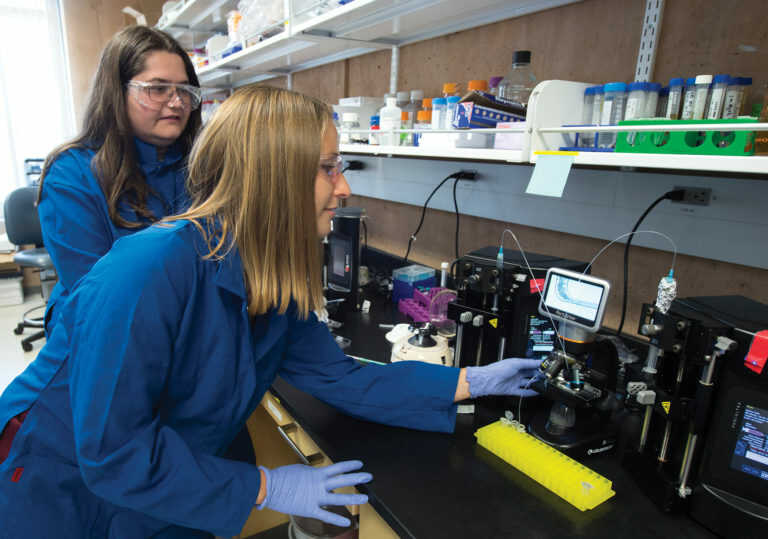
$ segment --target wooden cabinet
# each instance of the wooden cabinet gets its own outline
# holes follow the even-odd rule
[[[302,463],[314,466],[324,466],[334,463],[329,457],[325,455],[307,433],[285,409],[275,396],[267,391],[260,405],[247,421],[247,427],[252,443],[257,464],[270,468],[293,464]],[[364,539],[388,539],[399,537],[375,511],[369,504],[363,506],[347,506],[353,515],[359,515],[360,521],[359,538]],[[260,511],[254,508],[251,513],[238,538],[246,538],[285,523],[289,520],[287,515],[266,509]],[[336,492],[356,492],[353,486]]]

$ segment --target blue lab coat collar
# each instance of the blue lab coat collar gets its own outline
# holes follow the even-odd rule
[[[247,296],[245,287],[242,261],[237,247],[234,245],[224,258],[218,261],[218,266],[214,281],[216,285],[227,290],[232,293],[245,300]]]
[[[179,142],[175,142],[169,147],[168,147],[162,160],[158,160],[156,146],[143,141],[134,135],[134,141],[136,150],[140,164],[145,167],[160,166],[165,166],[174,164],[182,158],[181,146]]]

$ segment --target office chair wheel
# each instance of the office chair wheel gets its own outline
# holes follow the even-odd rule
[[[24,324],[19,323],[13,331],[15,335],[20,335],[23,333],[24,329]]]
[[[22,342],[22,347],[25,352],[27,352],[32,351],[33,347],[34,346],[30,343],[26,342]]]

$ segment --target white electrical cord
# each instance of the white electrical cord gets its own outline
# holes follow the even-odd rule
[[[594,256],[585,269],[583,273],[584,275],[588,271],[599,256],[613,244],[620,240],[636,234],[654,234],[665,238],[669,241],[673,248],[673,255],[671,267],[674,271],[676,261],[677,251],[677,247],[674,241],[667,234],[652,230],[638,230],[638,231],[626,233],[619,236],[607,244]]]

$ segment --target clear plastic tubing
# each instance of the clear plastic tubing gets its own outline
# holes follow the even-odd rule
[[[626,100],[627,85],[622,82],[614,82],[604,85],[604,97],[600,125],[616,125],[623,119]],[[610,148],[614,147],[616,138],[616,133],[601,133],[600,140],[600,146],[604,148]]]
[[[676,120],[680,118],[680,110],[684,85],[684,78],[671,78],[669,85],[669,93],[665,115],[666,118]]]
[[[693,114],[696,91],[695,84],[695,78],[688,78],[686,81],[683,98],[683,106],[680,119],[685,120],[690,120],[693,118]]]
[[[713,80],[711,94],[706,116],[707,119],[721,119],[723,112],[723,106],[727,88],[730,82],[730,76],[726,74],[717,74]]]
[[[443,125],[443,119],[446,113],[446,99],[439,97],[432,99],[432,114],[431,119],[432,129],[442,129]]]
[[[625,113],[623,119],[626,120],[631,120],[643,117],[645,111],[647,94],[648,92],[648,83],[642,82],[633,82],[628,85],[628,94]]]
[[[704,119],[705,111],[708,100],[709,93],[713,78],[712,75],[697,75],[695,79],[695,97],[693,109],[693,120],[699,120]]]
[[[662,90],[661,84],[652,82],[648,84],[648,89],[646,97],[645,110],[642,116],[644,118],[654,118],[658,115],[656,113],[661,90]]]
[[[589,125],[593,124],[593,113],[595,97],[598,89],[602,90],[602,86],[593,86],[585,89],[583,102],[582,121],[582,125]],[[590,132],[584,132],[580,134],[580,146],[585,147],[593,146],[594,142],[594,133]]]
[[[444,116],[443,125],[442,129],[452,129],[452,124],[459,102],[461,98],[457,96],[450,96],[446,98],[446,112]]]

